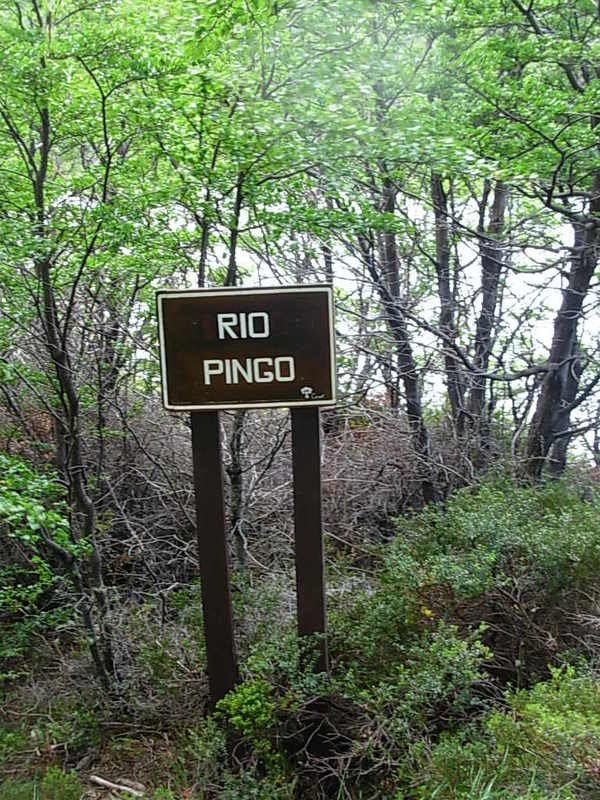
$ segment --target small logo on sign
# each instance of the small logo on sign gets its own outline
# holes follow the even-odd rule
[[[306,401],[316,401],[324,399],[324,394],[315,394],[313,387],[301,387],[300,392]]]

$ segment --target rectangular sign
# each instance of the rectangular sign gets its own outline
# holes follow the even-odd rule
[[[163,401],[165,409],[182,411],[293,406],[323,406],[335,404],[335,348],[333,318],[333,295],[331,286],[299,286],[253,289],[236,288],[157,292],[157,304]]]

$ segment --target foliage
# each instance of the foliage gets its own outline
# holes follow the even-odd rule
[[[482,711],[486,704],[473,689],[487,678],[484,666],[493,653],[480,642],[476,633],[467,640],[459,639],[457,628],[440,623],[435,629],[426,632],[414,644],[404,645],[401,662],[389,666],[389,675],[371,688],[363,689],[359,696],[374,709],[380,721],[401,749],[411,742],[441,730],[449,730]]]
[[[157,668],[140,686],[152,687],[156,715],[174,730],[165,755],[169,767],[157,774],[154,797],[227,798],[326,798],[345,792],[353,798],[377,795],[392,800],[423,800],[430,797],[499,800],[586,799],[594,796],[600,735],[597,675],[581,656],[593,653],[593,632],[577,629],[576,614],[560,618],[557,602],[566,605],[570,591],[578,593],[577,613],[583,613],[583,597],[596,591],[597,575],[593,562],[598,532],[593,503],[582,499],[578,487],[559,482],[533,486],[495,477],[449,497],[444,508],[429,508],[398,522],[400,533],[392,543],[369,548],[371,574],[362,591],[334,592],[330,598],[331,676],[313,673],[319,641],[299,642],[291,624],[276,629],[261,622],[249,627],[241,669],[243,681],[218,703],[216,711],[199,718],[197,706],[186,709],[187,683],[179,661],[191,666],[184,648],[198,649],[187,628],[198,626],[197,585],[179,589],[172,606],[177,616],[162,633],[150,625],[146,637],[168,647],[140,653],[142,669]],[[21,753],[34,743],[46,752],[82,752],[99,738],[103,709],[85,709],[78,703],[56,703],[23,732],[3,730],[0,745],[6,764],[23,762]],[[502,593],[517,583],[521,586],[520,602],[539,607],[534,626],[516,628],[525,664],[545,632],[545,614],[552,614],[552,632],[581,633],[579,655],[571,640],[570,661],[578,666],[553,666],[565,658],[552,648],[536,661],[537,674],[521,670],[523,688],[506,690],[507,674],[498,668],[515,655],[497,629],[520,617]],[[161,735],[152,743],[133,729],[128,737],[113,741],[108,750],[114,759],[154,760]],[[273,594],[265,612],[259,592],[243,590],[235,602],[237,619],[272,614],[278,606]],[[352,581],[356,568],[351,559],[338,561],[338,582]],[[149,624],[146,607],[132,614],[132,630]],[[7,784],[13,793],[26,784]],[[507,677],[518,684],[516,670]],[[115,705],[110,718],[122,714]]]
[[[222,720],[250,749],[252,756],[263,762],[271,778],[285,783],[287,779],[285,754],[277,740],[277,731],[304,703],[329,689],[329,678],[325,673],[315,674],[315,665],[318,655],[318,639],[309,637],[307,641],[299,642],[295,632],[289,631],[262,641],[253,647],[243,665],[244,681],[217,703],[217,718]]]
[[[21,731],[8,729],[3,726],[0,729],[0,767],[9,766],[19,752],[26,749],[28,742],[28,738],[27,734]]]
[[[0,784],[0,795],[3,800],[30,800],[33,796],[40,800],[80,800],[85,788],[82,782],[74,771],[66,772],[54,766],[49,766],[41,781],[29,782],[21,782],[10,779]]]
[[[428,508],[412,519],[399,522],[400,534],[387,556],[384,580],[390,587],[409,581],[414,590],[423,591],[436,584],[443,586],[456,598],[476,597],[494,587],[517,585],[523,590],[556,596],[563,591],[585,585],[594,577],[600,564],[600,532],[596,504],[582,499],[580,488],[565,481],[549,481],[537,489],[500,478],[456,492],[447,502],[445,508]]]
[[[579,652],[593,657],[596,645],[593,630],[577,627],[576,616],[567,610],[574,605],[581,614],[587,602],[593,620],[600,538],[595,503],[583,500],[578,486],[556,481],[533,487],[503,478],[492,478],[480,485],[455,492],[443,507],[430,507],[399,523],[399,536],[380,553],[374,587],[333,609],[330,642],[340,688],[374,714],[389,738],[384,750],[395,751],[400,782],[413,785],[416,762],[427,772],[430,743],[442,736],[433,751],[440,760],[448,747],[449,771],[455,767],[455,753],[462,753],[466,763],[460,781],[445,794],[433,780],[423,789],[400,796],[426,798],[437,788],[441,796],[482,797],[507,797],[517,759],[496,776],[504,751],[498,743],[496,761],[484,768],[487,738],[481,738],[478,720],[485,718],[486,737],[506,745],[543,735],[541,718],[535,718],[534,730],[527,734],[522,707],[532,716],[539,696],[556,708],[554,738],[559,741],[561,708],[571,702],[574,710],[590,705],[592,716],[588,722],[572,716],[573,727],[565,720],[564,731],[576,748],[576,728],[590,726],[591,745],[576,761],[581,765],[592,763],[595,700],[590,702],[598,684],[585,669],[577,676],[569,666],[564,673],[551,665],[561,661],[560,647],[570,646],[580,629]],[[549,745],[541,742],[527,766],[530,771],[513,796],[536,797],[551,789],[557,798],[571,796],[560,780],[547,783],[545,759]],[[496,681],[534,682],[550,670],[553,680],[509,696],[513,716],[503,711],[489,713],[500,697]],[[565,785],[572,779],[565,768],[562,778]],[[510,721],[520,721],[518,730],[510,730]],[[580,769],[585,778],[590,766]],[[567,702],[571,690],[577,697]],[[568,658],[577,658],[575,648]]]
[[[29,734],[31,742],[42,750],[63,749],[67,752],[76,753],[91,747],[99,746],[101,739],[101,732],[98,716],[99,712],[96,708],[85,705],[56,701],[50,709],[47,717],[42,717],[32,726]]]
[[[267,681],[273,685],[276,693],[285,692],[287,704],[297,704],[308,698],[326,690],[328,683],[328,676],[323,673],[316,673],[315,667],[319,654],[319,644],[320,636],[316,634],[299,640],[294,629],[290,627],[283,627],[274,637],[272,631],[265,631],[260,639],[251,647],[242,667],[242,673],[246,680],[262,682]]]
[[[597,789],[598,762],[597,757],[600,740],[600,712],[597,677],[586,671],[578,671],[571,667],[564,670],[553,670],[550,681],[539,683],[531,689],[507,694],[507,708],[488,715],[480,725],[452,736],[444,736],[432,750],[431,757],[423,766],[418,789],[410,797],[468,798],[485,796],[492,800],[508,798],[554,798],[562,800],[593,797]],[[480,792],[473,792],[476,784],[480,787]]]
[[[276,706],[271,696],[271,689],[265,680],[255,679],[245,682],[228,694],[217,703],[217,711],[221,712],[232,726],[243,736],[255,744],[263,738],[273,723],[273,716]]]
[[[595,614],[592,597],[600,558],[600,533],[595,500],[584,500],[578,487],[563,481],[550,481],[536,488],[505,479],[492,479],[478,486],[458,491],[448,499],[445,508],[429,508],[398,526],[401,532],[386,555],[382,581],[392,595],[402,591],[412,597],[415,608],[436,618],[459,620],[461,627],[472,631],[484,621],[482,640],[493,649],[492,670],[517,684],[543,675],[548,662],[556,661],[560,652],[570,649],[573,643],[589,657],[596,648],[591,630],[585,626],[585,613]]]
[[[63,579],[52,558],[52,546],[56,545],[68,553],[75,555],[85,547],[84,541],[74,545],[70,538],[70,528],[63,496],[64,491],[54,475],[36,471],[22,460],[0,453],[0,546],[13,554],[6,564],[0,568],[0,617],[3,621],[0,642],[0,658],[7,660],[23,655],[35,633],[47,629],[54,629],[70,617],[69,610],[43,607]]]
[[[64,772],[56,767],[49,767],[41,782],[40,789],[41,798],[44,800],[79,800],[84,789],[82,782],[74,772]]]
[[[227,761],[226,734],[213,715],[208,716],[187,732],[187,748],[192,761],[193,774],[196,782],[206,785],[212,783],[219,778]]]
[[[171,788],[157,787],[153,795],[154,800],[174,800],[183,797],[193,800],[204,800],[208,798],[228,798],[232,800],[242,800],[247,797],[254,797],[266,800],[284,800],[293,796],[293,781],[289,780],[282,770],[281,762],[258,734],[258,730],[253,727],[249,737],[257,748],[251,755],[238,753],[242,760],[236,759],[234,768],[228,749],[228,737],[227,714],[230,707],[240,705],[229,694],[227,701],[216,714],[206,716],[189,729],[179,743],[178,759],[180,763],[178,770],[170,768]],[[248,740],[240,740],[237,745],[242,745]]]

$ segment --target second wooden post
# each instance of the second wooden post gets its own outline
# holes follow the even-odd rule
[[[326,634],[326,616],[324,566],[324,552],[322,522],[320,420],[318,406],[291,409],[294,492],[295,552],[298,629],[299,635],[321,634],[319,654],[316,665],[316,672],[328,672],[328,656]]]

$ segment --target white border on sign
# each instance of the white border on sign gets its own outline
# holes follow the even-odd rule
[[[305,406],[334,406],[337,400],[334,312],[333,301],[333,286],[320,284],[278,287],[248,288],[240,287],[228,287],[187,290],[157,290],[156,297],[159,338],[159,349],[163,405],[166,410],[175,411],[199,411],[274,408]],[[242,295],[279,294],[297,292],[305,293],[326,292],[328,297],[328,308],[332,397],[326,400],[307,401],[302,399],[296,401],[292,400],[254,403],[233,403],[225,404],[217,403],[205,405],[170,405],[168,399],[165,338],[162,300],[172,298],[210,296],[222,296],[232,293]]]

